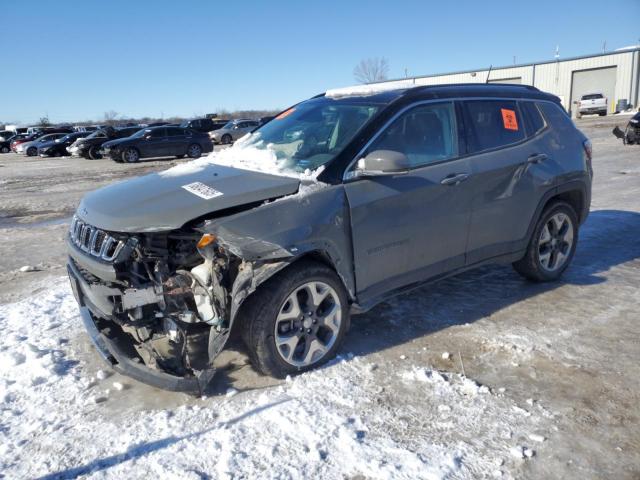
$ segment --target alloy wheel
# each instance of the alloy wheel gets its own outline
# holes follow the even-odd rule
[[[201,153],[201,149],[199,145],[194,144],[189,147],[188,156],[191,158],[196,158],[200,157]]]
[[[555,213],[545,224],[541,231],[538,243],[538,260],[543,269],[552,272],[562,268],[566,262],[570,254],[573,245],[574,237],[574,230],[572,222],[568,215],[561,213]]]
[[[134,163],[138,161],[139,157],[139,156],[138,152],[134,149],[130,148],[131,149],[127,149],[124,153],[124,158],[127,163]]]
[[[339,296],[331,286],[321,281],[312,281],[297,287],[286,299],[281,307],[276,319],[274,337],[277,352],[284,361],[291,365],[298,367],[306,367],[315,363],[325,357],[337,340],[340,330],[342,319],[342,307]]]

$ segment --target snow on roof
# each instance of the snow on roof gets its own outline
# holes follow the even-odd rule
[[[383,92],[401,89],[412,88],[416,86],[412,80],[399,80],[401,81],[396,81],[372,84],[368,84],[345,87],[327,90],[325,94],[326,97],[335,98],[347,96],[363,96],[372,95]]]

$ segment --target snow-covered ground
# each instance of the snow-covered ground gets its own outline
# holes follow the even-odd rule
[[[640,313],[640,147],[625,147],[610,134],[613,119],[585,118],[579,124],[593,140],[596,172],[592,214],[583,228],[575,260],[562,283],[536,286],[521,280],[509,267],[485,267],[386,302],[365,315],[355,317],[341,357],[322,369],[280,383],[256,375],[241,352],[229,352],[230,368],[220,370],[220,393],[204,399],[160,391],[105,370],[81,328],[74,301],[60,268],[35,258],[50,241],[55,253],[63,226],[47,225],[40,228],[0,227],[0,247],[11,254],[0,259],[4,281],[22,280],[19,302],[0,304],[0,478],[13,478],[327,478],[577,478],[638,478],[640,474]],[[17,266],[25,260],[28,251],[43,272],[20,272]],[[23,248],[31,237],[38,253]]]
[[[11,478],[28,478],[49,475],[71,478],[81,475],[115,478],[134,478],[152,472],[164,478],[202,478],[204,474],[221,478],[337,478],[361,475],[367,478],[445,478],[453,476],[474,478],[481,474],[495,474],[517,466],[548,433],[538,428],[548,414],[541,406],[522,408],[498,391],[494,391],[456,373],[440,372],[422,362],[407,361],[387,379],[389,372],[369,360],[347,353],[324,369],[300,376],[265,390],[238,393],[233,388],[219,398],[188,400],[186,406],[105,415],[105,403],[125,400],[114,395],[136,385],[99,370],[93,378],[78,358],[73,340],[82,335],[76,304],[64,278],[37,298],[0,307],[4,338],[0,358],[0,399],[2,407],[0,471]],[[417,424],[430,426],[420,437],[403,434]]]

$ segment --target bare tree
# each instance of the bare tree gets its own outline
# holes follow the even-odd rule
[[[107,125],[112,125],[117,122],[116,121],[118,116],[118,112],[111,110],[104,113],[104,120]]]
[[[354,76],[357,81],[364,84],[378,82],[386,80],[388,78],[389,64],[387,59],[383,57],[375,57],[361,60],[356,66],[353,71]]]
[[[49,120],[48,116],[44,116],[39,118],[39,126],[46,127],[50,126],[51,124]]]

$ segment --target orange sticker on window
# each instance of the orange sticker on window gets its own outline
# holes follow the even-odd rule
[[[284,118],[286,117],[295,111],[295,108],[291,108],[287,110],[275,117],[275,120],[279,120]]]
[[[516,131],[519,129],[518,126],[517,119],[515,111],[508,109],[501,109],[504,128],[510,130]]]

